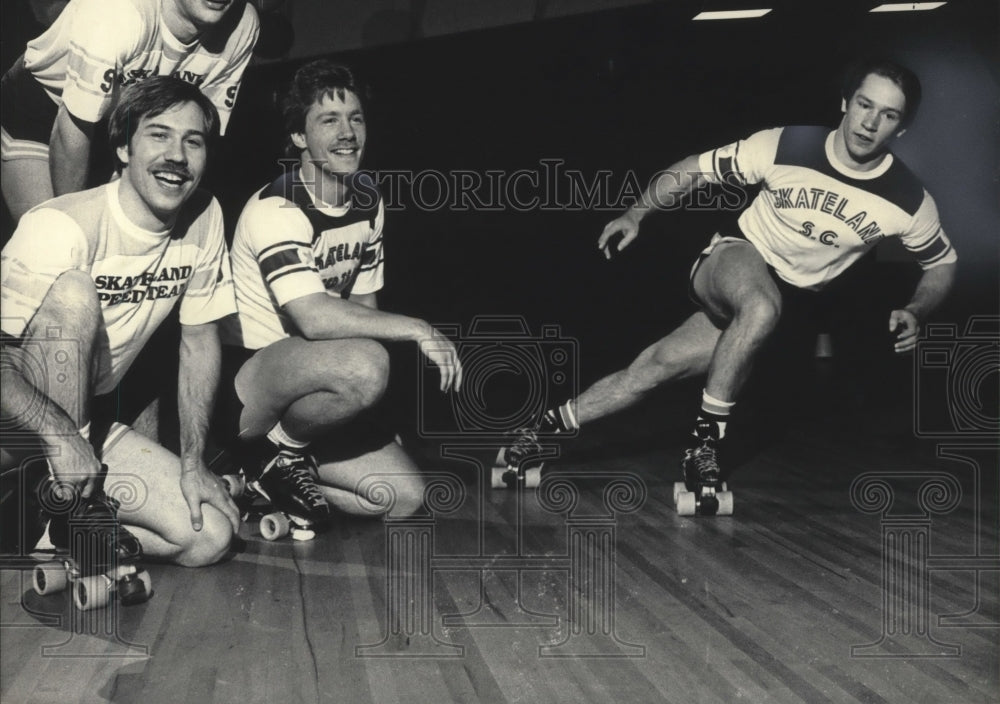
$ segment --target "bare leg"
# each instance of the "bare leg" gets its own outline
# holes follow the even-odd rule
[[[30,323],[24,337],[19,368],[26,378],[33,381],[48,398],[58,405],[81,427],[90,421],[90,405],[96,378],[111,361],[106,352],[108,343],[96,290],[89,275],[80,271],[68,271],[59,276],[52,285]],[[39,379],[38,370],[44,370],[44,375]]]
[[[180,489],[180,461],[174,454],[125,425],[114,424],[102,451],[103,458],[109,468],[105,483],[106,493],[122,502],[118,518],[140,541],[145,556],[188,566],[204,566],[216,562],[226,554],[233,536],[231,525],[226,517],[211,505],[202,504],[204,523],[202,530],[197,532],[191,528],[189,509]]]
[[[378,401],[384,392],[388,377],[388,357],[384,348],[374,341],[359,339],[310,341],[292,337],[276,342],[256,354],[242,366],[236,378],[236,390],[245,407],[240,420],[240,436],[249,438],[262,436],[279,421],[292,438],[304,440],[321,437],[324,432],[343,423]]]
[[[109,364],[106,335],[94,285],[88,274],[77,270],[61,274],[50,287],[25,332],[20,346],[6,345],[3,352],[5,368],[4,412],[25,428],[35,429],[38,446],[43,448],[53,472],[59,479],[80,485],[86,496],[91,491],[97,463],[93,450],[78,432],[89,422],[91,396],[101,367]],[[7,450],[14,450],[6,440]],[[22,439],[21,447],[28,449]]]
[[[631,365],[600,380],[580,394],[576,402],[576,416],[581,425],[624,409],[638,402],[659,385],[669,381],[704,374],[708,367],[721,332],[704,313],[698,311],[667,336],[644,350]]]
[[[333,461],[326,459],[322,448],[317,449],[316,456],[319,465],[320,487],[330,504],[341,512],[359,516],[376,517],[388,513],[393,518],[410,516],[422,507],[425,483],[413,461],[399,444],[393,441],[382,447],[350,459]],[[378,485],[387,485],[389,490],[384,490]]]
[[[8,207],[15,223],[31,208],[53,197],[53,189],[47,159],[17,159],[0,162],[0,183],[4,200]]]
[[[707,313],[715,320],[729,322],[718,341],[708,369],[706,392],[715,398],[725,401],[733,401],[749,376],[756,355],[776,327],[781,313],[781,296],[759,253],[749,244],[737,242],[722,244],[703,262],[694,279],[694,291],[705,304]]]

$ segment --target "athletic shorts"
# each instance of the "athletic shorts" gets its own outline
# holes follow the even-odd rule
[[[5,161],[24,159],[48,159],[48,145],[58,109],[43,87],[24,66],[23,54],[0,80],[0,88],[3,98],[0,102],[0,127],[2,131],[2,144],[0,148],[0,158]]]
[[[734,242],[743,242],[752,247],[753,245],[738,230],[736,234],[717,233],[719,239],[715,239],[701,252],[693,264],[689,274],[688,293],[691,300],[702,310],[707,306],[698,297],[694,288],[694,279],[701,265],[715,250],[719,245]],[[803,290],[785,281],[780,277],[772,266],[767,265],[767,270],[784,298],[790,295],[795,295]]]

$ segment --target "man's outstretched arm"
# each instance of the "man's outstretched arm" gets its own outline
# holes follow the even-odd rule
[[[699,173],[699,156],[692,155],[672,165],[658,174],[643,193],[638,201],[627,209],[623,214],[606,225],[598,240],[598,248],[604,250],[607,258],[614,254],[605,249],[613,236],[619,232],[624,237],[617,247],[617,251],[621,251],[637,237],[641,220],[652,211],[676,203],[680,199],[703,185],[705,181]]]

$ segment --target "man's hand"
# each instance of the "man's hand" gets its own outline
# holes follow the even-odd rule
[[[53,474],[57,492],[61,494],[63,488],[76,487],[83,498],[90,498],[94,490],[101,468],[101,463],[96,457],[91,445],[79,435],[63,437],[53,444],[53,451],[49,453],[48,462]],[[68,495],[59,498],[69,499]]]
[[[189,466],[182,469],[180,484],[182,494],[189,507],[192,528],[196,531],[200,531],[203,526],[202,504],[206,503],[214,507],[225,515],[232,525],[234,533],[238,532],[240,523],[239,511],[220,480],[203,465],[195,468]]]
[[[428,359],[439,367],[441,374],[440,391],[445,392],[453,388],[456,392],[460,390],[462,381],[462,368],[455,345],[448,338],[432,327],[429,327],[429,335],[417,341],[420,350]]]
[[[616,253],[621,251],[626,247],[639,235],[639,218],[634,210],[630,209],[622,215],[607,224],[604,228],[598,240],[598,248],[604,251],[605,258],[610,259]],[[619,233],[623,236],[614,251],[609,250],[609,241]]]
[[[894,344],[894,349],[897,354],[909,351],[915,347],[919,331],[919,322],[916,316],[910,311],[905,308],[891,311],[889,322],[889,331],[896,334],[896,340]]]

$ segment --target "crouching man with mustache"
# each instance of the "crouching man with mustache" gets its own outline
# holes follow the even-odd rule
[[[26,213],[2,254],[2,393],[3,505],[3,552],[29,553],[46,528],[55,547],[66,540],[67,512],[38,511],[36,496],[45,497],[27,477],[51,474],[70,511],[86,510],[122,524],[114,530],[119,560],[137,561],[144,556],[191,566],[208,565],[222,558],[239,524],[238,510],[204,462],[205,440],[218,382],[220,349],[217,321],[236,310],[220,206],[211,195],[198,189],[219,123],[217,108],[196,87],[176,78],[154,77],[126,88],[109,121],[109,134],[121,177],[109,184],[49,200]],[[113,392],[154,331],[178,303],[181,328],[178,389],[180,458],[113,418],[97,417],[95,398]]]

